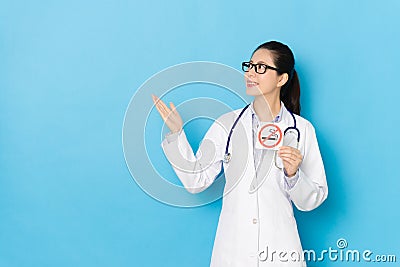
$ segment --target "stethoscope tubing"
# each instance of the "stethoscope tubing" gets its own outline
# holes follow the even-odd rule
[[[240,113],[233,124],[229,133],[226,145],[224,157],[224,162],[227,163],[229,162],[231,158],[231,154],[229,152],[230,139],[237,124],[244,113],[250,105],[251,104],[249,104],[245,106]],[[285,128],[284,134],[285,136],[286,132],[292,129],[296,131],[297,133],[297,145],[300,141],[300,132],[298,128],[297,127],[297,122],[295,117],[294,114],[285,107],[287,110],[291,115],[293,119],[293,126]]]

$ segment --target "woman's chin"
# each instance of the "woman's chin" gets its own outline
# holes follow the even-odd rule
[[[250,96],[255,96],[260,95],[260,93],[259,89],[255,88],[257,87],[252,88],[248,88],[247,86],[246,90],[246,94]]]

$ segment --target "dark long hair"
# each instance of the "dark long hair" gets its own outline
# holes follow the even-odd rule
[[[260,45],[254,50],[253,54],[260,49],[265,49],[269,50],[272,54],[274,63],[278,70],[278,74],[288,73],[289,77],[288,81],[281,87],[280,95],[280,99],[284,104],[288,110],[300,116],[300,84],[298,76],[296,71],[294,67],[295,63],[294,56],[290,48],[286,45],[276,41],[270,41]]]

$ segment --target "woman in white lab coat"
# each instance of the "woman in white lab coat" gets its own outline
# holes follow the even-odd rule
[[[328,191],[324,168],[314,129],[310,122],[300,116],[300,88],[299,81],[295,68],[294,56],[289,47],[279,42],[269,41],[256,48],[249,62],[243,62],[242,67],[245,72],[246,93],[255,97],[248,107],[224,114],[215,121],[207,132],[195,156],[182,128],[183,122],[173,103],[169,107],[156,96],[152,96],[157,109],[171,131],[162,142],[164,152],[185,188],[192,193],[200,192],[211,186],[223,166],[226,182],[224,190],[223,203],[212,253],[211,266],[215,267],[236,266],[246,267],[257,266],[306,266],[293,212],[292,203],[300,210],[307,211],[317,208],[327,197]],[[287,135],[283,135],[283,144],[278,150],[266,149],[259,145],[262,128],[266,123],[275,124],[284,129],[288,127],[296,128],[292,139],[287,140]]]

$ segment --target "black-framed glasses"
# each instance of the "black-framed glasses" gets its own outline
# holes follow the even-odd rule
[[[242,62],[242,69],[244,72],[248,72],[250,69],[254,67],[255,72],[259,74],[263,74],[269,69],[277,71],[279,71],[280,70],[276,68],[268,65],[267,64],[257,63],[259,64],[254,64],[250,62]]]

